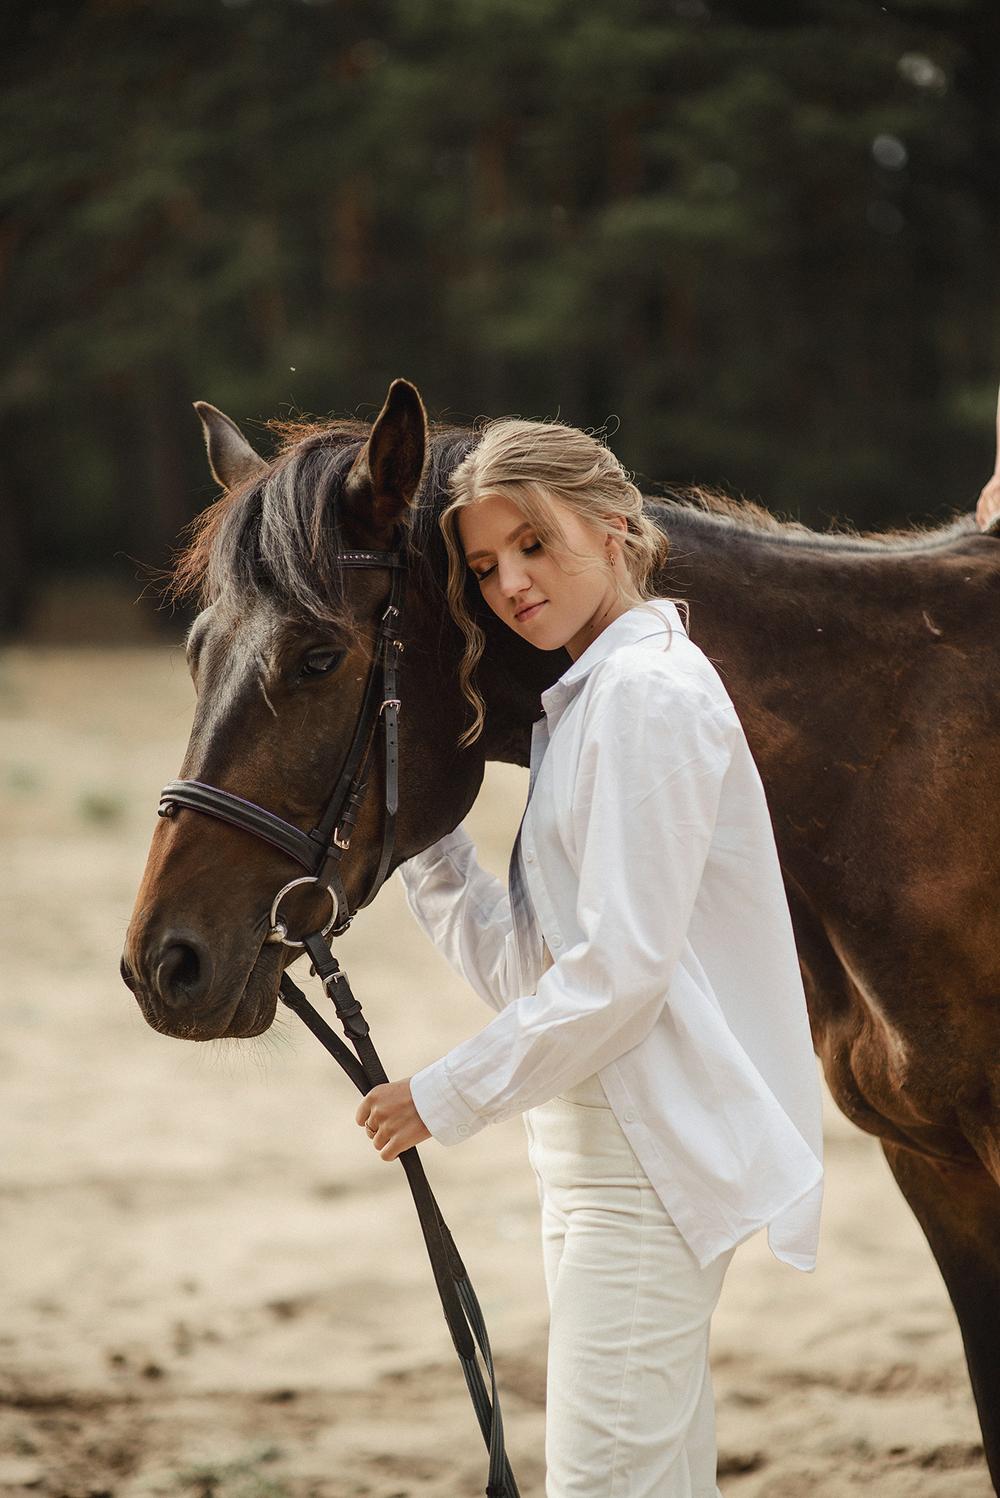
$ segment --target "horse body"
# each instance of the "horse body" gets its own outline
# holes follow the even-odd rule
[[[868,537],[814,533],[718,496],[647,503],[673,543],[657,592],[689,600],[691,635],[716,665],[735,703],[765,785],[792,915],[816,1049],[835,1100],[851,1120],[876,1137],[939,1262],[960,1321],[994,1483],[1000,1488],[1000,949],[994,892],[1000,885],[1000,698],[982,685],[1000,680],[1000,546],[964,515],[945,528]],[[436,526],[449,470],[474,439],[451,428],[431,432],[425,461],[423,409],[413,388],[396,381],[374,426],[311,435],[266,466],[222,414],[201,406],[213,469],[229,492],[191,551],[210,598],[188,641],[200,701],[182,775],[212,782],[306,827],[326,801],[354,726],[385,579],[365,577],[329,611],[301,598],[338,579],[323,536],[332,531],[339,545],[384,544],[395,525],[405,526],[414,569],[406,591],[396,864],[454,827],[474,802],[487,758],[525,764],[540,692],[567,667],[567,654],[538,652],[479,606],[488,643],[477,677],[487,707],[484,735],[465,751],[455,747],[467,713],[456,679],[462,644],[446,610],[443,553]],[[123,973],[154,1027],[193,1039],[257,1033],[271,1022],[285,950],[265,943],[268,902],[290,875],[283,856],[236,829],[187,812],[157,827],[126,945]],[[380,786],[374,786],[358,823],[344,880],[353,901],[366,888],[378,859]],[[336,646],[336,667],[316,682],[301,667],[318,645]],[[288,914],[307,923],[326,910],[323,896],[297,890]]]
[[[675,510],[664,522],[682,559],[683,587],[692,607],[692,635],[720,669],[741,718],[766,788],[795,925],[816,1044],[838,1104],[866,1130],[932,1154],[981,1162],[1000,1181],[1000,946],[994,897],[1000,875],[1000,696],[982,689],[1000,670],[1000,547],[960,526],[929,544],[900,540],[877,545],[721,526],[716,518]]]
[[[891,1170],[929,1240],[958,1315],[994,1483],[1000,1490],[1000,928],[995,892],[1000,886],[1000,697],[989,685],[1000,680],[1000,546],[963,519],[939,532],[903,533],[882,540],[770,530],[672,506],[664,521],[682,561],[663,585],[683,590],[692,605],[692,636],[714,660],[737,707],[765,785],[796,935],[814,1042],[833,1096],[848,1119],[879,1138]]]

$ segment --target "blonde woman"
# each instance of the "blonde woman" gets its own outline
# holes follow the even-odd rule
[[[468,643],[461,677],[474,714],[464,741],[479,733],[483,715],[474,672],[484,644],[470,588],[507,626],[540,650],[567,649],[573,663],[541,697],[542,714],[533,728],[529,795],[505,887],[482,869],[463,825],[399,869],[416,920],[497,1015],[481,1031],[408,1079],[375,1087],[355,1115],[385,1160],[430,1137],[450,1146],[517,1112],[524,1118],[541,1207],[543,1263],[550,1310],[545,1446],[547,1498],[716,1498],[715,1404],[708,1360],[710,1320],[736,1246],[764,1226],[775,1257],[806,1272],[815,1266],[823,1171],[819,1084],[789,915],[764,791],[734,707],[715,668],[689,636],[677,605],[652,590],[668,542],[644,513],[641,495],[605,444],[564,424],[505,419],[491,423],[454,474],[441,525],[449,553],[451,607]]]

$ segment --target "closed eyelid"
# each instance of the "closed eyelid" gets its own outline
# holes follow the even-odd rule
[[[496,563],[479,571],[478,572],[473,564],[469,564],[469,569],[476,578],[481,581],[495,571]],[[542,544],[538,538],[526,545],[521,547],[522,554],[530,554],[538,550]]]

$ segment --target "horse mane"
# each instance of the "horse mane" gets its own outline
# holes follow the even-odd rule
[[[280,441],[265,470],[226,493],[193,520],[167,577],[166,592],[170,600],[221,603],[237,616],[263,596],[293,620],[353,627],[337,551],[350,541],[341,518],[339,497],[344,479],[371,430],[371,423],[360,419],[273,421],[263,423]],[[831,551],[905,552],[935,550],[964,535],[979,534],[972,513],[962,513],[946,524],[930,527],[918,523],[879,532],[864,532],[843,521],[820,533],[797,520],[779,516],[755,501],[701,485],[686,487],[665,487],[645,500],[654,518],[669,532],[672,519],[720,527],[738,537]],[[447,498],[449,475],[480,438],[476,429],[432,422],[422,485],[408,516],[406,532],[407,561],[424,586],[444,599],[447,559],[437,520]]]
[[[916,521],[900,526],[874,531],[858,530],[849,519],[838,518],[825,531],[818,531],[797,520],[779,515],[745,496],[736,497],[708,486],[694,485],[685,487],[661,486],[661,494],[646,500],[648,505],[662,507],[664,528],[669,532],[671,517],[694,512],[699,518],[726,530],[781,543],[833,552],[875,551],[898,554],[939,549],[966,535],[981,535],[972,510],[960,511],[941,524],[929,525]]]

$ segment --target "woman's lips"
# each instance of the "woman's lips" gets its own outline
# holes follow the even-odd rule
[[[516,621],[522,623],[527,622],[535,616],[548,600],[543,600],[516,614]]]

